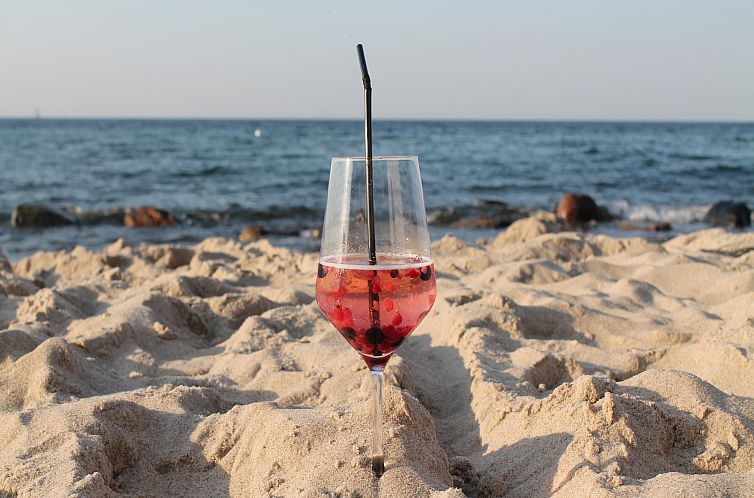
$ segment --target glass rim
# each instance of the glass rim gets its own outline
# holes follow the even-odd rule
[[[377,155],[372,157],[372,161],[388,161],[392,160],[397,161],[414,161],[418,162],[418,155]],[[367,158],[364,156],[333,156],[331,161],[335,162],[336,160],[341,161],[366,161]]]

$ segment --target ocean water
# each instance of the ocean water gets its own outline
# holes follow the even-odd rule
[[[361,121],[235,120],[41,120],[0,120],[0,248],[13,260],[40,250],[69,249],[79,244],[96,249],[120,237],[132,241],[191,243],[213,235],[235,237],[244,226],[255,225],[270,231],[273,242],[316,251],[319,241],[299,235],[320,225],[323,215],[331,156],[363,155],[363,130]],[[707,208],[716,200],[741,200],[754,208],[754,124],[714,123],[495,122],[440,121],[378,121],[374,123],[374,154],[415,154],[419,156],[429,217],[443,207],[456,207],[461,213],[481,199],[500,201],[517,208],[552,210],[564,192],[587,192],[617,216],[635,223],[670,222],[676,232],[700,228]],[[14,204],[41,203],[79,215],[83,222],[77,226],[40,229],[13,229],[8,221]],[[173,212],[181,223],[172,227],[128,229],[106,214],[141,205],[153,205]],[[495,235],[496,230],[455,230],[466,240]],[[596,229],[610,233],[619,231],[615,222]],[[432,226],[432,237],[438,237],[450,227]]]

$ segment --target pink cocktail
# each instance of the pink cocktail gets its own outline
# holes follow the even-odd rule
[[[417,259],[379,261],[374,267],[323,262],[319,265],[316,292],[317,301],[322,311],[350,345],[360,353],[370,369],[384,368],[394,351],[415,328],[427,314],[435,301],[436,291],[434,268],[430,261]]]

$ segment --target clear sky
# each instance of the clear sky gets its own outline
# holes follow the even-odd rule
[[[30,116],[38,107],[43,116],[319,118],[359,118],[362,112],[361,87],[355,45],[363,42],[373,80],[375,118],[701,120],[754,120],[754,0],[655,0],[521,1],[299,0],[0,0],[0,116]]]

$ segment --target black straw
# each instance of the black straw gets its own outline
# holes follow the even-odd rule
[[[373,185],[372,127],[371,98],[372,87],[362,44],[357,44],[357,50],[362,76],[365,98],[365,138],[366,160],[366,190],[367,212],[366,218],[368,233],[369,264],[376,265],[376,249],[374,219]]]

